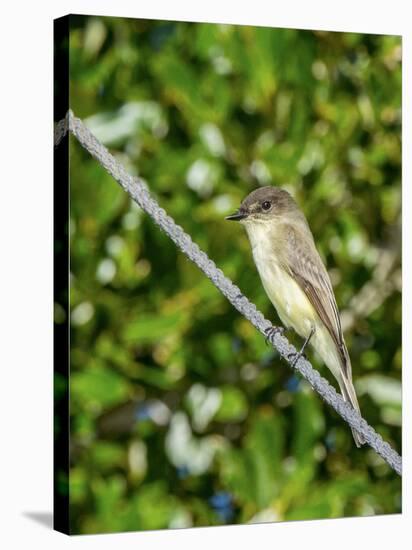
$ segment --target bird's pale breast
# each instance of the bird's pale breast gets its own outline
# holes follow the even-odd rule
[[[319,319],[317,314],[306,295],[295,280],[291,276],[281,265],[276,254],[273,244],[273,237],[268,235],[266,227],[262,226],[256,226],[248,230],[248,232],[252,247],[253,257],[266,292],[269,298],[276,309],[280,318],[285,325],[292,328],[301,336],[307,338],[313,324],[318,324]]]

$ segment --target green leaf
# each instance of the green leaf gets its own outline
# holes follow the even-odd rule
[[[160,314],[156,315],[142,314],[137,318],[129,322],[125,327],[123,331],[123,340],[130,343],[141,344],[155,343],[166,336],[177,332],[178,333],[182,331],[186,325],[186,315],[181,311],[177,311],[170,314]]]
[[[227,385],[219,388],[221,392],[221,403],[219,408],[214,417],[218,422],[237,422],[243,420],[247,414],[248,410],[248,405],[246,397],[241,390],[235,387]]]
[[[116,404],[127,398],[130,394],[130,389],[127,380],[119,374],[112,370],[99,364],[95,365],[91,364],[90,366],[85,365],[84,370],[80,372],[73,372],[71,376],[70,386],[71,394],[71,398],[82,407],[86,407],[91,408],[96,407],[104,407]]]

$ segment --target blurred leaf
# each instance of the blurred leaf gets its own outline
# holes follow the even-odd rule
[[[112,370],[100,365],[94,365],[82,372],[73,372],[71,375],[70,387],[73,399],[80,404],[86,404],[102,406],[109,406],[127,398],[130,392],[127,380]]]
[[[301,391],[294,395],[294,431],[292,441],[292,454],[297,460],[303,464],[308,461],[311,462],[313,455],[312,450],[316,441],[323,430],[324,424],[323,417],[321,413],[319,398],[312,393],[308,393]]]
[[[237,422],[243,420],[247,414],[248,408],[248,403],[242,391],[235,387],[231,386],[224,386],[219,388],[221,392],[221,399],[220,406],[215,415],[215,420],[222,422]]]
[[[154,315],[143,314],[133,321],[130,321],[125,327],[123,331],[123,336],[124,340],[133,343],[153,343],[173,332],[177,331],[181,331],[186,324],[186,317],[183,311],[178,311],[170,314]]]

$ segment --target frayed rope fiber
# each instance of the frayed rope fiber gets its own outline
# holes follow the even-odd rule
[[[265,336],[271,324],[262,314],[223,273],[208,257],[191,238],[158,204],[149,193],[145,184],[137,177],[131,176],[106,148],[99,142],[82,121],[69,111],[64,119],[56,124],[54,142],[56,147],[69,130],[82,146],[93,156],[133,199],[173,241],[180,250],[196,264],[239,312],[246,318]],[[273,332],[267,337],[271,344],[287,362],[307,380],[312,387],[351,427],[362,435],[367,443],[400,475],[402,475],[402,458],[341,396],[311,365],[304,357],[300,357],[296,362],[291,359],[297,351],[282,334]]]

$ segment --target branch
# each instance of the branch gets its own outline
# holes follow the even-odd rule
[[[66,116],[66,122],[60,121],[57,126],[58,130],[55,134],[57,140],[56,145],[62,138],[62,133],[67,127],[85,149],[94,157],[131,197],[154,221],[171,239],[179,249],[197,265],[237,310],[254,325],[256,329],[266,336],[265,331],[272,325],[263,315],[241,292],[208,257],[182,228],[175,223],[151,196],[144,183],[137,177],[131,176],[124,168],[95,137],[78,117],[77,119],[70,110]],[[311,365],[309,361],[302,357],[294,364],[287,358],[296,354],[296,350],[283,335],[271,333],[269,340],[273,346],[285,360],[309,382],[312,387],[351,427],[361,434],[369,445],[401,476],[402,470],[402,460],[399,454],[386,442],[382,438],[336,391]]]

